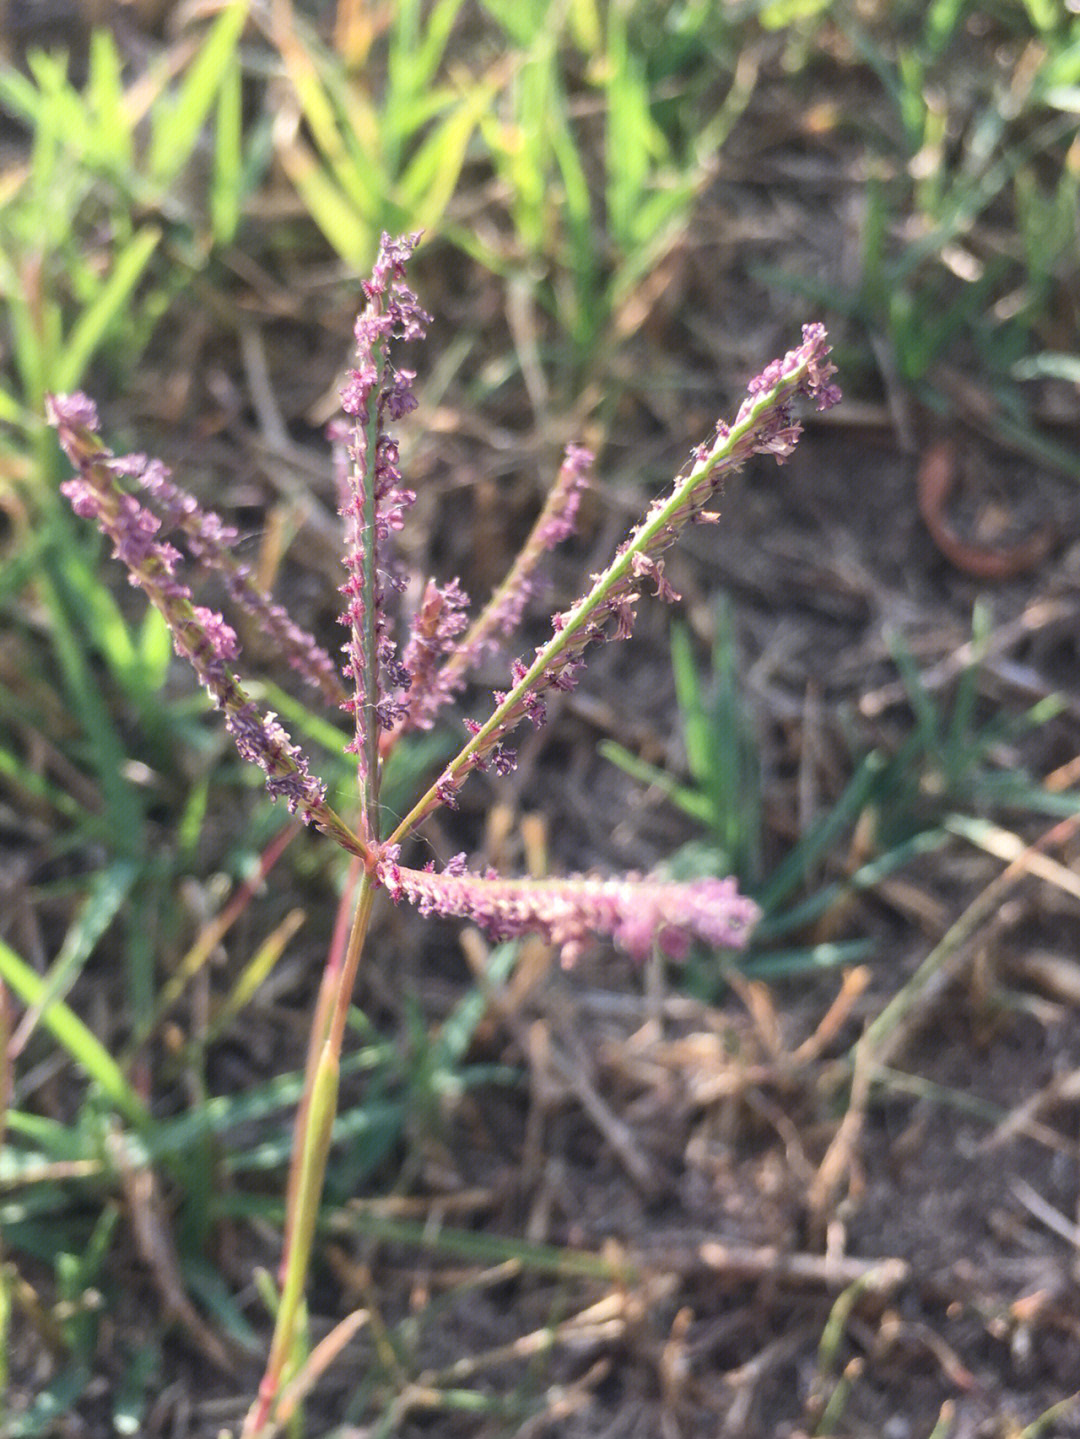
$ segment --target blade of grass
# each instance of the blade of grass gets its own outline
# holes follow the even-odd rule
[[[177,96],[171,105],[158,104],[152,110],[152,130],[147,168],[152,178],[162,187],[171,183],[188,163],[229,67],[236,64],[236,51],[249,11],[248,0],[233,0],[215,21],[182,79]]]
[[[113,1058],[89,1029],[62,1000],[54,1000],[43,1013],[42,1020],[69,1056],[105,1094],[123,1116],[138,1127],[146,1126],[149,1118],[147,1111]],[[0,976],[27,1006],[43,1007],[48,997],[45,981],[11,948],[0,940]]]
[[[822,886],[805,900],[778,914],[768,914],[755,931],[755,942],[767,942],[805,927],[818,919],[849,892],[869,891],[890,874],[904,867],[917,857],[934,852],[949,840],[949,828],[945,826],[923,831],[863,865],[848,877]]]
[[[38,580],[44,592],[52,621],[51,640],[60,662],[73,713],[78,716],[89,738],[95,773],[103,795],[114,843],[119,853],[136,859],[146,855],[142,801],[135,787],[124,779],[125,749],[114,726],[99,687],[92,674],[84,640],[77,629],[85,615],[85,599],[72,589],[64,553],[64,524],[58,524],[52,542],[43,552],[43,570]]]
[[[46,1017],[52,1004],[64,997],[76,981],[104,933],[130,893],[139,870],[132,861],[121,859],[100,870],[91,878],[88,897],[65,935],[59,951],[44,980],[42,1000],[28,1008],[11,1039],[10,1055],[16,1056],[21,1052],[39,1022]]]
[[[884,757],[875,751],[862,761],[833,808],[814,825],[773,872],[756,897],[766,914],[771,912],[798,887],[816,859],[827,851],[844,829],[853,823],[872,798],[886,764]]]
[[[91,33],[88,77],[84,102],[93,110],[93,148],[97,162],[107,164],[119,173],[131,169],[135,164],[133,127],[125,102],[121,56],[112,31],[105,27],[97,27]]]
[[[214,144],[214,157],[210,191],[210,210],[212,230],[217,244],[228,245],[235,239],[239,226],[245,189],[245,173],[243,147],[243,109],[242,76],[239,66],[232,66],[223,78],[217,102]]]
[[[248,1004],[260,986],[272,971],[292,938],[299,930],[307,917],[303,910],[293,909],[261,944],[254,955],[243,968],[234,986],[217,1012],[206,1036],[205,1043],[212,1043]]]
[[[82,380],[86,367],[106,336],[114,330],[162,237],[162,231],[157,226],[146,226],[137,232],[115,257],[110,275],[93,301],[81,313],[73,326],[48,382],[49,387],[62,392],[77,389]]]
[[[87,1388],[91,1379],[91,1372],[80,1363],[60,1371],[33,1400],[23,1413],[3,1415],[5,1439],[34,1439],[56,1430],[55,1426],[71,1414],[77,1401]]]
[[[772,980],[808,974],[816,970],[854,965],[873,953],[875,946],[871,939],[864,938],[845,941],[824,942],[794,949],[771,952],[753,957],[744,963],[737,964],[738,970],[747,977]]]
[[[709,796],[680,782],[671,774],[643,760],[614,741],[601,741],[599,751],[602,756],[614,763],[632,778],[654,787],[691,818],[712,829],[715,814],[714,804]]]

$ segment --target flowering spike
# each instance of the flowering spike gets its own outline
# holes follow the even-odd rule
[[[345,565],[348,577],[341,590],[347,602],[341,618],[348,631],[345,672],[353,683],[353,697],[343,705],[354,716],[355,736],[350,748],[356,753],[362,805],[362,829],[368,842],[377,840],[380,731],[390,728],[407,712],[403,701],[393,693],[407,684],[407,676],[396,660],[386,609],[387,591],[398,587],[387,557],[389,537],[402,526],[404,512],[415,500],[414,494],[401,486],[397,442],[385,432],[386,420],[397,420],[414,408],[413,371],[395,369],[390,359],[391,342],[422,339],[430,320],[405,282],[405,266],[420,238],[418,234],[394,240],[384,234],[371,279],[363,284],[367,303],[355,325],[357,364],[348,374],[341,396],[344,412],[353,419],[348,445],[350,461],[341,511],[345,522]]]
[[[573,963],[592,937],[608,937],[637,960],[644,960],[656,945],[670,958],[683,959],[694,941],[725,948],[743,948],[761,914],[753,901],[739,894],[734,879],[701,879],[684,884],[632,875],[606,881],[578,876],[548,880],[508,880],[466,872],[460,855],[440,874],[401,866],[396,844],[384,847],[375,873],[395,901],[406,898],[424,914],[470,918],[496,940],[534,933],[560,948],[564,964]]]
[[[462,690],[469,674],[487,653],[497,648],[502,638],[515,631],[536,588],[535,572],[545,553],[562,543],[572,532],[593,457],[587,449],[573,444],[567,446],[557,478],[529,535],[505,578],[460,641],[442,651],[444,661],[438,671],[422,678],[414,672],[408,706],[396,730],[382,736],[381,750],[385,758],[402,733],[415,728],[429,728],[437,712]]]
[[[442,587],[429,578],[420,605],[412,621],[410,639],[402,657],[404,677],[409,684],[403,712],[396,733],[431,729],[438,711],[450,697],[445,664],[440,670],[440,663],[453,648],[458,637],[468,625],[466,610],[470,601],[456,578]]]
[[[289,663],[309,685],[319,690],[328,702],[339,707],[348,698],[335,663],[313,637],[294,622],[284,607],[272,601],[253,581],[250,567],[236,560],[228,548],[236,542],[237,532],[214,512],[204,510],[192,495],[175,483],[170,469],[158,460],[136,454],[112,460],[114,473],[132,478],[154,500],[161,515],[163,532],[175,529],[185,534],[189,554],[206,570],[220,572],[229,598],[255,620],[260,630],[283,652]]]
[[[366,849],[325,801],[325,786],[309,772],[307,761],[272,714],[261,715],[226,663],[240,650],[235,633],[218,613],[194,603],[190,589],[175,577],[179,551],[159,537],[161,520],[120,486],[124,474],[144,473],[153,466],[136,457],[117,460],[95,435],[97,417],[92,404],[81,395],[48,397],[48,416],[77,475],[60,486],[78,515],[93,519],[113,544],[114,555],[126,565],[132,583],[141,587],[166,620],[178,654],[189,660],[216,707],[222,710],[241,756],[263,768],[269,793],[285,799],[290,811],[322,829],[351,852],[366,855]]]

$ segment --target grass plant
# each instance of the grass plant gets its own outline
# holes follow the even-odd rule
[[[288,94],[275,119],[274,149],[307,210],[342,260],[356,273],[368,263],[382,233],[407,226],[438,227],[458,186],[473,135],[499,84],[499,66],[469,70],[446,56],[462,6],[461,0],[442,0],[433,7],[407,0],[342,31],[334,49],[321,43],[310,25],[289,6],[275,7],[268,34],[282,65]],[[385,58],[380,68],[372,64],[377,40]]]
[[[557,0],[535,0],[530,6],[486,0],[485,8],[503,30],[514,57],[511,76],[481,120],[481,130],[512,227],[512,239],[500,241],[491,227],[454,226],[450,232],[482,264],[530,285],[529,301],[554,319],[553,333],[571,346],[562,366],[570,378],[592,377],[613,335],[631,332],[640,322],[639,308],[645,280],[686,233],[695,200],[716,170],[723,141],[751,98],[754,64],[737,65],[728,25],[712,6],[561,5]],[[589,129],[600,135],[601,177],[589,175]],[[727,90],[718,96],[715,77],[724,73]]]
[[[91,38],[84,82],[71,79],[69,55],[34,49],[27,58],[28,75],[11,66],[0,66],[0,103],[29,133],[29,163],[7,173],[0,219],[0,297],[9,318],[11,372],[0,386],[0,420],[34,438],[38,484],[47,497],[53,451],[42,422],[45,394],[79,387],[96,358],[131,366],[140,355],[185,273],[202,265],[211,248],[234,240],[246,194],[255,178],[247,162],[241,112],[240,38],[247,19],[248,5],[241,0],[224,8],[178,77],[162,66],[134,85],[124,83],[122,58],[112,33],[98,28]],[[210,128],[212,140],[205,190],[194,208],[178,205],[173,194]],[[158,267],[153,284],[146,281],[155,256],[164,244],[172,262]],[[150,131],[144,145],[139,132],[144,123]]]
[[[511,880],[468,872],[463,854],[438,873],[405,867],[401,847],[437,808],[455,805],[469,773],[489,767],[505,775],[517,762],[506,740],[522,721],[543,724],[549,696],[574,688],[584,653],[593,643],[631,635],[638,600],[648,588],[669,602],[677,598],[665,576],[663,554],[687,524],[715,518],[708,509],[728,472],[757,452],[785,459],[799,438],[789,405],[802,392],[826,409],[838,400],[822,326],[806,326],[802,344],[754,378],[733,426],[718,422],[714,438],[698,446],[666,498],[655,501],[576,605],[553,616],[551,637],[530,659],[517,659],[487,721],[465,721],[470,738],[385,838],[380,793],[384,765],[404,733],[431,728],[439,711],[457,696],[476,662],[517,627],[542,556],[571,533],[590,456],[571,445],[550,498],[508,577],[470,625],[458,581],[426,583],[405,644],[397,635],[392,601],[405,587],[390,544],[415,496],[403,486],[396,442],[388,427],[413,410],[412,373],[398,360],[399,347],[424,337],[428,320],[405,281],[405,267],[420,236],[383,242],[356,331],[357,361],[342,391],[349,465],[341,496],[344,537],[346,661],[340,676],[329,655],[261,591],[229,551],[236,534],[177,486],[164,466],[139,454],[118,458],[99,440],[96,410],[83,395],[49,397],[49,414],[77,477],[61,486],[78,516],[94,520],[167,625],[177,652],[191,662],[244,759],[262,768],[270,794],[353,856],[355,889],[348,943],[331,949],[315,1008],[286,1199],[284,1248],[273,1338],[262,1384],[241,1433],[252,1439],[275,1431],[282,1420],[281,1405],[297,1370],[305,1288],[337,1116],[342,1056],[352,995],[378,890],[415,903],[422,913],[467,916],[499,938],[537,932],[559,947],[568,963],[594,935],[608,935],[639,959],[655,948],[680,957],[693,939],[736,949],[745,943],[759,913],[725,878],[674,882],[633,875],[621,879]],[[274,715],[255,704],[231,668],[240,650],[235,632],[218,613],[198,604],[176,572],[181,553],[161,532],[184,542],[194,561],[223,578],[231,599],[254,619],[306,682],[352,716],[360,813],[348,820],[328,805],[326,788]],[[72,1054],[94,1064],[115,1102],[123,1083],[72,1016],[53,1005],[54,1031]],[[47,997],[13,954],[7,972],[22,985],[24,1001],[41,1006]],[[145,1113],[125,1102],[125,1117],[138,1123]],[[132,482],[148,497],[146,505],[127,489]]]

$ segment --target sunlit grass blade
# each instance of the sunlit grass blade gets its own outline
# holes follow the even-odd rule
[[[195,58],[184,74],[177,94],[170,104],[161,103],[153,109],[148,165],[150,175],[161,186],[175,179],[188,162],[229,68],[237,63],[237,48],[248,14],[248,0],[234,0],[222,12],[203,41]]]
[[[871,753],[861,763],[831,810],[812,826],[754,895],[766,913],[770,913],[799,887],[816,862],[848,827],[852,825],[872,798],[887,761],[881,754]]]
[[[108,165],[120,175],[134,164],[134,127],[125,98],[121,58],[116,40],[111,30],[98,26],[92,31],[90,39],[89,72],[85,99],[94,112],[94,143],[95,159]]]
[[[277,154],[285,171],[313,221],[343,261],[355,271],[360,271],[369,259],[377,243],[375,227],[357,207],[327,171],[323,168],[307,146],[297,139],[291,139],[286,143],[277,145]]]
[[[68,391],[77,388],[83,377],[86,366],[106,336],[114,330],[162,237],[162,231],[156,226],[147,226],[137,232],[115,257],[112,271],[94,300],[82,310],[57,358],[55,368],[48,380],[49,386],[59,391]]]
[[[377,213],[381,162],[375,147],[381,145],[377,116],[357,90],[348,97],[346,110],[341,110],[342,97],[334,83],[333,61],[324,59],[325,77],[316,61],[316,47],[309,49],[295,29],[276,32],[274,37],[314,145],[314,151],[291,136],[283,155],[296,166],[316,197],[326,204],[326,197],[306,173],[309,165],[320,170],[325,187],[369,220]],[[316,153],[325,161],[330,173],[322,171],[315,158]]]
[[[148,1121],[147,1112],[115,1061],[97,1038],[63,1001],[55,999],[43,1013],[42,1021],[72,1059],[129,1121],[141,1127]],[[0,940],[0,976],[27,1006],[43,1007],[49,996],[45,981],[13,950]]]
[[[92,136],[90,118],[81,97],[69,80],[70,59],[67,53],[34,49],[27,54],[26,63],[37,84],[39,92],[34,101],[33,120],[46,133],[83,153],[89,148]]]
[[[410,222],[428,231],[436,228],[457,188],[468,147],[481,113],[491,105],[495,88],[475,83],[464,98],[422,143],[402,176],[396,198]]]
[[[67,931],[56,957],[44,979],[42,1001],[30,1007],[17,1027],[12,1039],[16,1052],[21,1051],[39,1022],[47,1016],[50,1006],[67,994],[130,892],[138,874],[138,867],[131,860],[120,859],[99,871],[91,878],[87,899]]]
[[[239,67],[233,65],[223,77],[216,108],[214,144],[214,160],[209,199],[213,235],[219,244],[229,244],[235,239],[240,221],[245,191],[242,76]]]
[[[211,1043],[225,1030],[250,1002],[261,985],[273,970],[290,941],[299,930],[307,917],[302,909],[293,909],[261,944],[242,970],[237,980],[215,1015],[206,1037],[206,1043]]]
[[[25,428],[30,417],[29,413],[14,395],[6,388],[0,385],[0,423],[19,429]]]
[[[397,137],[407,135],[413,124],[406,111],[434,87],[437,74],[453,36],[455,22],[462,8],[463,0],[439,0],[430,8],[413,0],[399,0],[390,30],[387,60],[388,87],[387,91],[386,122],[395,143]]]
[[[37,279],[25,265],[19,274],[13,264],[5,289],[14,361],[22,389],[24,406],[32,413],[40,435],[44,433],[39,418],[43,410],[45,395],[51,382],[49,359],[59,345],[62,332],[62,316],[58,305],[48,297],[33,293]]]

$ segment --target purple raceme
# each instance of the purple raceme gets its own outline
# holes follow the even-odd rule
[[[572,443],[567,448],[555,483],[529,535],[506,577],[471,626],[464,640],[449,657],[440,674],[440,686],[451,696],[463,687],[468,674],[485,654],[497,648],[502,639],[515,632],[536,589],[535,573],[544,555],[562,543],[572,534],[593,459],[591,451]]]
[[[693,941],[729,948],[743,948],[761,913],[754,902],[738,893],[734,879],[702,879],[685,883],[672,883],[632,874],[615,879],[595,879],[579,876],[546,880],[503,880],[492,874],[480,875],[467,872],[462,855],[451,861],[442,873],[400,866],[398,846],[385,846],[376,873],[395,902],[405,897],[424,914],[471,919],[492,938],[500,940],[536,933],[560,949],[564,965],[573,963],[591,940],[607,936],[639,962],[647,958],[655,945],[671,959],[684,959]]]
[[[395,729],[384,733],[383,756],[387,754],[391,737],[413,730],[431,730],[437,713],[452,696],[441,677],[447,667],[443,660],[460,652],[458,638],[467,627],[469,598],[455,578],[442,587],[429,578],[420,604],[413,618],[409,642],[403,654],[403,664],[410,681],[404,701],[404,710]]]
[[[238,561],[229,550],[239,537],[234,527],[225,524],[216,513],[204,510],[192,495],[173,482],[171,471],[160,461],[138,453],[113,460],[114,473],[132,478],[156,502],[162,521],[162,534],[176,528],[184,533],[189,554],[205,569],[220,572],[229,598],[255,620],[258,627],[285,655],[291,667],[332,705],[341,706],[348,696],[332,657],[252,580],[251,567]]]
[[[312,775],[306,759],[272,713],[261,714],[227,664],[240,652],[236,634],[219,613],[195,604],[190,589],[175,576],[180,553],[159,535],[161,520],[121,486],[121,478],[140,468],[128,458],[116,459],[97,437],[96,408],[84,395],[48,397],[48,416],[68,457],[78,473],[60,486],[78,516],[93,519],[113,544],[114,554],[126,566],[132,583],[141,587],[166,620],[177,652],[189,661],[224,719],[242,757],[263,769],[271,796],[284,798],[290,811],[323,830],[351,852],[366,855],[367,851],[326,802],[324,784]]]
[[[390,536],[402,527],[404,514],[416,495],[402,486],[397,442],[386,431],[386,421],[396,421],[415,408],[412,371],[396,368],[392,361],[393,341],[404,343],[423,338],[430,320],[405,282],[405,266],[420,238],[418,234],[394,240],[384,236],[371,280],[363,284],[367,303],[355,325],[357,366],[350,371],[342,391],[342,407],[352,422],[347,448],[350,460],[342,513],[345,524],[345,565],[348,577],[341,590],[347,602],[341,619],[347,630],[345,675],[353,681],[353,696],[342,706],[353,715],[355,732],[349,749],[356,754],[362,806],[361,826],[366,842],[377,843],[378,815],[379,741],[381,732],[391,729],[408,711],[400,692],[408,688],[410,677],[397,655],[388,612],[389,593],[403,588],[388,554]]]
[[[411,679],[406,708],[394,729],[382,735],[381,752],[385,759],[400,737],[411,730],[431,728],[436,715],[462,691],[470,674],[485,655],[499,647],[501,640],[516,630],[536,589],[535,573],[544,555],[571,535],[593,457],[587,449],[573,444],[567,446],[558,476],[533,527],[510,570],[461,640],[451,646],[440,642],[443,661],[438,667],[426,663],[429,650],[422,648],[414,653],[424,656],[422,667],[404,657]],[[441,633],[448,636],[451,624],[457,634],[465,627],[464,612],[469,600],[459,590],[449,593],[440,614]],[[413,633],[432,622],[431,599],[431,583],[413,624]],[[511,752],[502,746],[492,758],[497,771],[513,767],[508,758]]]

